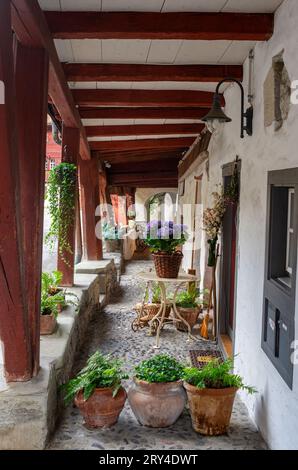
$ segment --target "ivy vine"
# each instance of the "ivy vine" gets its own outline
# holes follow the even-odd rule
[[[49,174],[46,196],[46,200],[48,201],[48,208],[51,220],[51,225],[49,231],[46,236],[45,240],[50,249],[53,250],[55,243],[59,240],[59,253],[62,260],[67,264],[66,253],[72,254],[72,248],[69,243],[68,236],[69,227],[74,223],[76,198],[76,189],[77,169],[76,165],[69,163],[61,163],[51,170]]]

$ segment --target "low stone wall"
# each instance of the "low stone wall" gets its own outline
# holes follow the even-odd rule
[[[117,270],[113,260],[100,261],[99,272],[95,274],[83,273],[77,273],[75,279],[76,287],[70,290],[77,294],[80,299],[79,308],[77,314],[72,307],[60,314],[58,319],[59,327],[54,335],[41,337],[41,369],[37,377],[29,382],[6,384],[4,380],[0,380],[0,450],[43,449],[55,427],[60,412],[63,406],[63,402],[58,391],[60,385],[70,378],[74,363],[76,353],[83,345],[88,324],[113,297],[114,292],[118,289],[117,276]]]

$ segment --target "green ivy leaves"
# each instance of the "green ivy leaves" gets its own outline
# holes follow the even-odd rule
[[[46,236],[45,240],[51,250],[53,250],[55,242],[59,240],[59,253],[63,261],[67,264],[66,253],[72,254],[72,249],[69,243],[68,236],[69,228],[74,222],[76,198],[76,189],[77,169],[76,165],[69,163],[61,163],[50,171],[47,189],[46,198],[51,219],[51,224],[50,229]]]

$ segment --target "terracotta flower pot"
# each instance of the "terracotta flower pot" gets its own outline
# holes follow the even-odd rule
[[[118,420],[118,418],[124,406],[127,396],[125,389],[120,387],[120,389],[115,397],[113,397],[113,388],[109,387],[105,388],[97,388],[88,400],[84,400],[82,390],[78,393],[75,399],[75,404],[79,409],[85,420],[85,424],[87,428],[109,427],[115,424]]]
[[[230,422],[234,400],[238,388],[233,387],[221,389],[200,389],[185,382],[183,383],[187,393],[193,429],[200,434],[211,436],[225,434],[228,430]]]
[[[153,259],[157,276],[161,278],[177,278],[179,273],[180,267],[182,262],[183,254],[180,252],[169,253],[163,252],[158,252],[152,254]]]
[[[40,334],[43,335],[49,335],[53,334],[56,329],[57,325],[57,321],[54,315],[52,314],[48,315],[41,315],[40,320]]]
[[[177,309],[182,318],[186,320],[192,329],[197,322],[200,311],[200,307],[192,308],[187,308],[177,307]],[[182,331],[188,331],[187,327],[184,323],[180,322],[176,322],[178,323],[175,323],[177,330]]]
[[[133,412],[140,423],[145,426],[156,428],[163,428],[173,425],[177,420],[181,414],[184,408],[186,400],[186,396],[181,381],[164,383],[150,383],[134,378],[134,386],[128,391],[128,399]]]

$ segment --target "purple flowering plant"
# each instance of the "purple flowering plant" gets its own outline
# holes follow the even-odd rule
[[[172,221],[159,221],[155,220],[148,223],[146,229],[146,237],[144,241],[153,253],[160,252],[172,253],[175,252],[177,247],[182,245],[188,240],[187,226],[180,224],[176,224]]]

